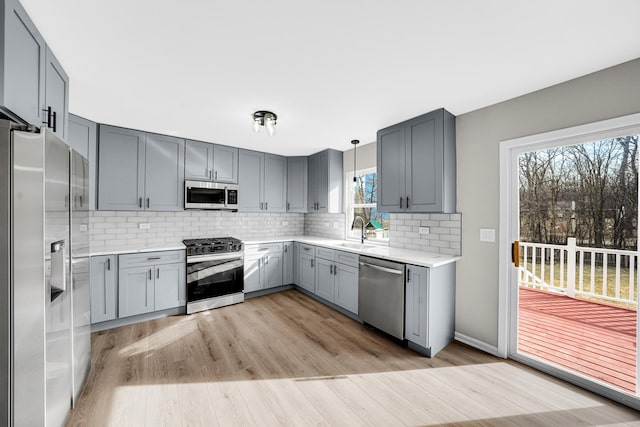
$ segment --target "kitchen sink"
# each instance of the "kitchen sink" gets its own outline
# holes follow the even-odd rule
[[[359,250],[362,250],[369,249],[377,247],[378,246],[372,245],[362,244],[354,242],[343,242],[338,244],[338,246]]]

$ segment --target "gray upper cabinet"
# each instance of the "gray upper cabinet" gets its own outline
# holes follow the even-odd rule
[[[62,139],[67,139],[69,80],[68,76],[47,45],[44,39],[18,0],[5,0],[0,4],[2,24],[0,32],[0,65],[0,110],[10,118],[38,126],[44,125],[50,128]]]
[[[97,124],[81,117],[69,113],[69,122],[67,142],[73,149],[89,160],[89,206],[90,210],[96,210],[97,154]]]
[[[69,78],[51,50],[47,46],[46,53],[45,99],[45,116],[43,121],[48,123],[48,127],[51,128],[56,135],[65,140],[67,139],[68,131],[68,108]]]
[[[287,212],[302,213],[307,213],[308,172],[308,157],[287,157]]]
[[[143,210],[144,187],[145,149],[146,136],[144,132],[108,126],[99,125],[98,209],[103,210],[127,210],[132,211]]]
[[[286,157],[240,149],[239,154],[239,177],[238,181],[239,189],[239,211],[244,212],[286,212]]]
[[[455,212],[456,198],[455,117],[443,108],[378,131],[377,138],[378,212]]]
[[[238,148],[191,140],[187,140],[185,148],[185,179],[190,180],[223,182],[224,183],[238,183]]]
[[[308,213],[342,213],[343,175],[343,153],[334,149],[329,149],[310,156],[308,162]]]
[[[185,146],[185,179],[189,180],[206,181],[213,181],[213,151],[214,145],[210,143],[191,140],[187,140]]]
[[[183,210],[184,196],[184,139],[109,126],[100,125],[99,136],[98,209],[103,210],[129,210],[176,211]]]
[[[287,173],[287,161],[286,157],[269,154],[264,154],[264,182],[263,180],[264,193],[265,211],[274,212],[286,212],[286,195]]]
[[[45,100],[45,69],[46,45],[44,40],[20,3],[16,0],[4,0],[2,4],[3,9],[2,38],[3,56],[2,60],[0,88],[0,98],[3,112],[15,119],[19,119],[37,125],[43,124]]]
[[[220,145],[215,144],[213,154],[214,154],[213,161],[213,173],[214,181],[219,182],[238,184],[238,148]]]
[[[145,206],[147,210],[156,211],[178,211],[184,209],[184,139],[154,134],[147,134],[146,140],[145,169]]]

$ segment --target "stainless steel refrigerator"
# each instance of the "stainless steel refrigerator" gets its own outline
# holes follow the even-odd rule
[[[12,425],[57,426],[63,425],[85,381],[90,365],[89,243],[87,181],[89,163],[48,130],[29,132],[23,126],[0,119],[0,276],[0,365],[0,424]]]

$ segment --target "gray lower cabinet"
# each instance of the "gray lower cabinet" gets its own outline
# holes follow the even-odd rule
[[[296,284],[309,292],[315,293],[315,282],[316,278],[315,269],[316,257],[315,252],[316,248],[314,246],[305,244],[298,244],[298,249],[297,253],[298,259],[297,263],[298,265],[298,275]]]
[[[117,319],[118,288],[117,283],[118,276],[117,255],[107,255],[91,257],[90,273],[91,311],[91,323],[97,323]]]
[[[186,305],[186,278],[185,251],[165,251],[120,255],[118,261],[119,265],[118,284],[119,289],[118,306],[119,318],[137,315]]]
[[[283,285],[283,243],[266,243],[268,244],[250,245],[245,246],[245,263],[244,284],[245,292],[251,292],[281,286]]]
[[[87,202],[90,210],[95,210],[96,208],[97,157],[97,124],[91,121],[69,113],[69,122],[67,142],[73,149],[89,160],[89,196]]]
[[[242,212],[286,212],[286,186],[287,166],[286,157],[248,150],[239,149],[239,176],[238,180],[239,190],[238,200],[239,204],[238,210]]]
[[[21,119],[28,123],[39,125],[47,120],[43,110],[45,106],[45,58],[47,49],[44,39],[18,0],[4,0],[1,5],[4,9],[2,13],[2,25],[0,29],[2,48],[2,67],[0,67],[0,103],[2,110],[14,119]]]
[[[110,126],[99,125],[98,209],[103,210],[123,210],[138,211],[142,210],[159,211],[179,211],[184,209],[184,139]]]
[[[453,340],[455,329],[455,264],[451,263],[440,267],[430,268],[411,265],[406,265],[405,316],[405,336],[411,348],[432,357]]]
[[[343,193],[343,153],[334,149],[329,149],[312,155],[308,159],[308,183],[307,204],[309,213],[342,213]]]
[[[306,213],[307,211],[308,174],[308,157],[287,157],[287,212],[302,213]]]
[[[358,267],[359,255],[347,252],[323,248],[316,248],[316,255],[317,266],[316,273],[315,294],[355,314],[358,313],[358,286],[359,271]]]
[[[440,109],[378,131],[377,136],[377,208],[379,212],[455,212],[456,204],[456,164],[455,141],[455,117],[445,109]]]
[[[185,146],[185,179],[190,180],[222,182],[236,184],[238,180],[238,148],[198,141],[191,140],[187,140]]]
[[[289,285],[294,283],[295,267],[294,268],[295,262],[295,251],[293,242],[283,242],[283,260],[282,264],[283,268],[282,281],[284,285]]]

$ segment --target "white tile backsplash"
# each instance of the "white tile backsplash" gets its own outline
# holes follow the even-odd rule
[[[223,236],[230,236],[245,240],[265,240],[287,236],[308,235],[339,239],[345,239],[345,214],[253,213],[238,213],[223,211],[140,212],[120,211],[92,211],[90,220],[91,248],[92,252],[135,250],[141,247],[159,247],[177,245],[184,239]],[[394,247],[454,255],[461,255],[461,214],[391,214],[391,225],[389,233],[389,245]],[[421,226],[430,228],[430,234],[418,234]],[[150,229],[139,229],[139,223],[150,223]]]
[[[454,255],[461,255],[461,214],[456,213],[452,214],[390,214],[390,220],[389,245],[393,247]],[[419,227],[429,227],[429,234],[419,234]]]
[[[245,240],[267,239],[304,234],[304,214],[294,213],[242,213],[222,211],[141,212],[123,211],[92,211],[90,220],[91,248],[92,252],[120,251],[129,249],[135,250],[141,247],[160,247],[178,244],[184,239],[224,236],[230,236]],[[150,229],[139,229],[138,223],[150,223]]]
[[[304,234],[308,235],[331,238],[338,239],[345,239],[345,214],[315,214],[304,214]]]

